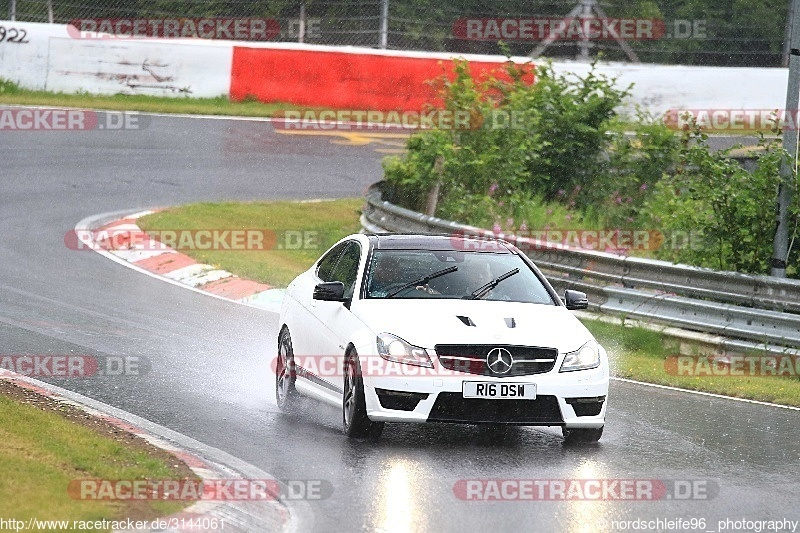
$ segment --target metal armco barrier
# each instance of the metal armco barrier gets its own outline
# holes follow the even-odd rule
[[[731,341],[722,344],[739,349],[760,348],[775,353],[800,346],[800,281],[719,271],[659,261],[577,249],[527,238],[508,237],[509,241],[517,245],[540,267],[559,291],[568,287],[587,292],[591,309],[675,327],[723,336]],[[382,182],[368,188],[361,221],[365,230],[372,232],[410,232],[498,236],[487,230],[429,216],[400,207],[382,199]]]

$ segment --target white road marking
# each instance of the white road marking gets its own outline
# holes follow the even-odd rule
[[[800,407],[789,406],[766,402],[742,398],[728,396],[724,395],[669,386],[644,382],[624,378],[612,377],[609,379],[613,380],[673,391],[703,396],[742,402],[796,411],[800,411]]]

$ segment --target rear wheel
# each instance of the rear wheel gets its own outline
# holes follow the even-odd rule
[[[597,428],[577,428],[569,429],[563,426],[562,431],[565,442],[572,443],[590,443],[599,441],[603,432],[603,427]]]
[[[343,431],[349,438],[379,437],[384,427],[384,422],[372,422],[367,416],[362,377],[357,352],[351,349],[345,357],[344,370],[343,419]]]
[[[299,398],[299,394],[295,387],[296,375],[291,338],[290,334],[287,328],[283,328],[279,334],[278,343],[278,354],[276,368],[276,381],[275,385],[276,393],[276,401],[279,408],[284,412],[295,412]]]

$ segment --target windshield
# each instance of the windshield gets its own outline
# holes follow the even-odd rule
[[[412,250],[375,250],[367,271],[366,298],[423,299],[473,299],[483,287],[480,299],[545,304],[554,304],[550,294],[536,275],[521,258],[514,254],[504,254],[479,252]],[[507,276],[487,291],[487,285],[518,269],[517,273]]]

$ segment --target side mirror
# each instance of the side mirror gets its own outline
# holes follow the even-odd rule
[[[588,309],[588,300],[586,294],[582,292],[573,290],[565,290],[564,297],[564,302],[568,310],[573,310]]]
[[[348,301],[344,296],[344,286],[342,282],[334,281],[336,282],[326,282],[318,284],[315,286],[313,294],[313,300],[343,302]]]

